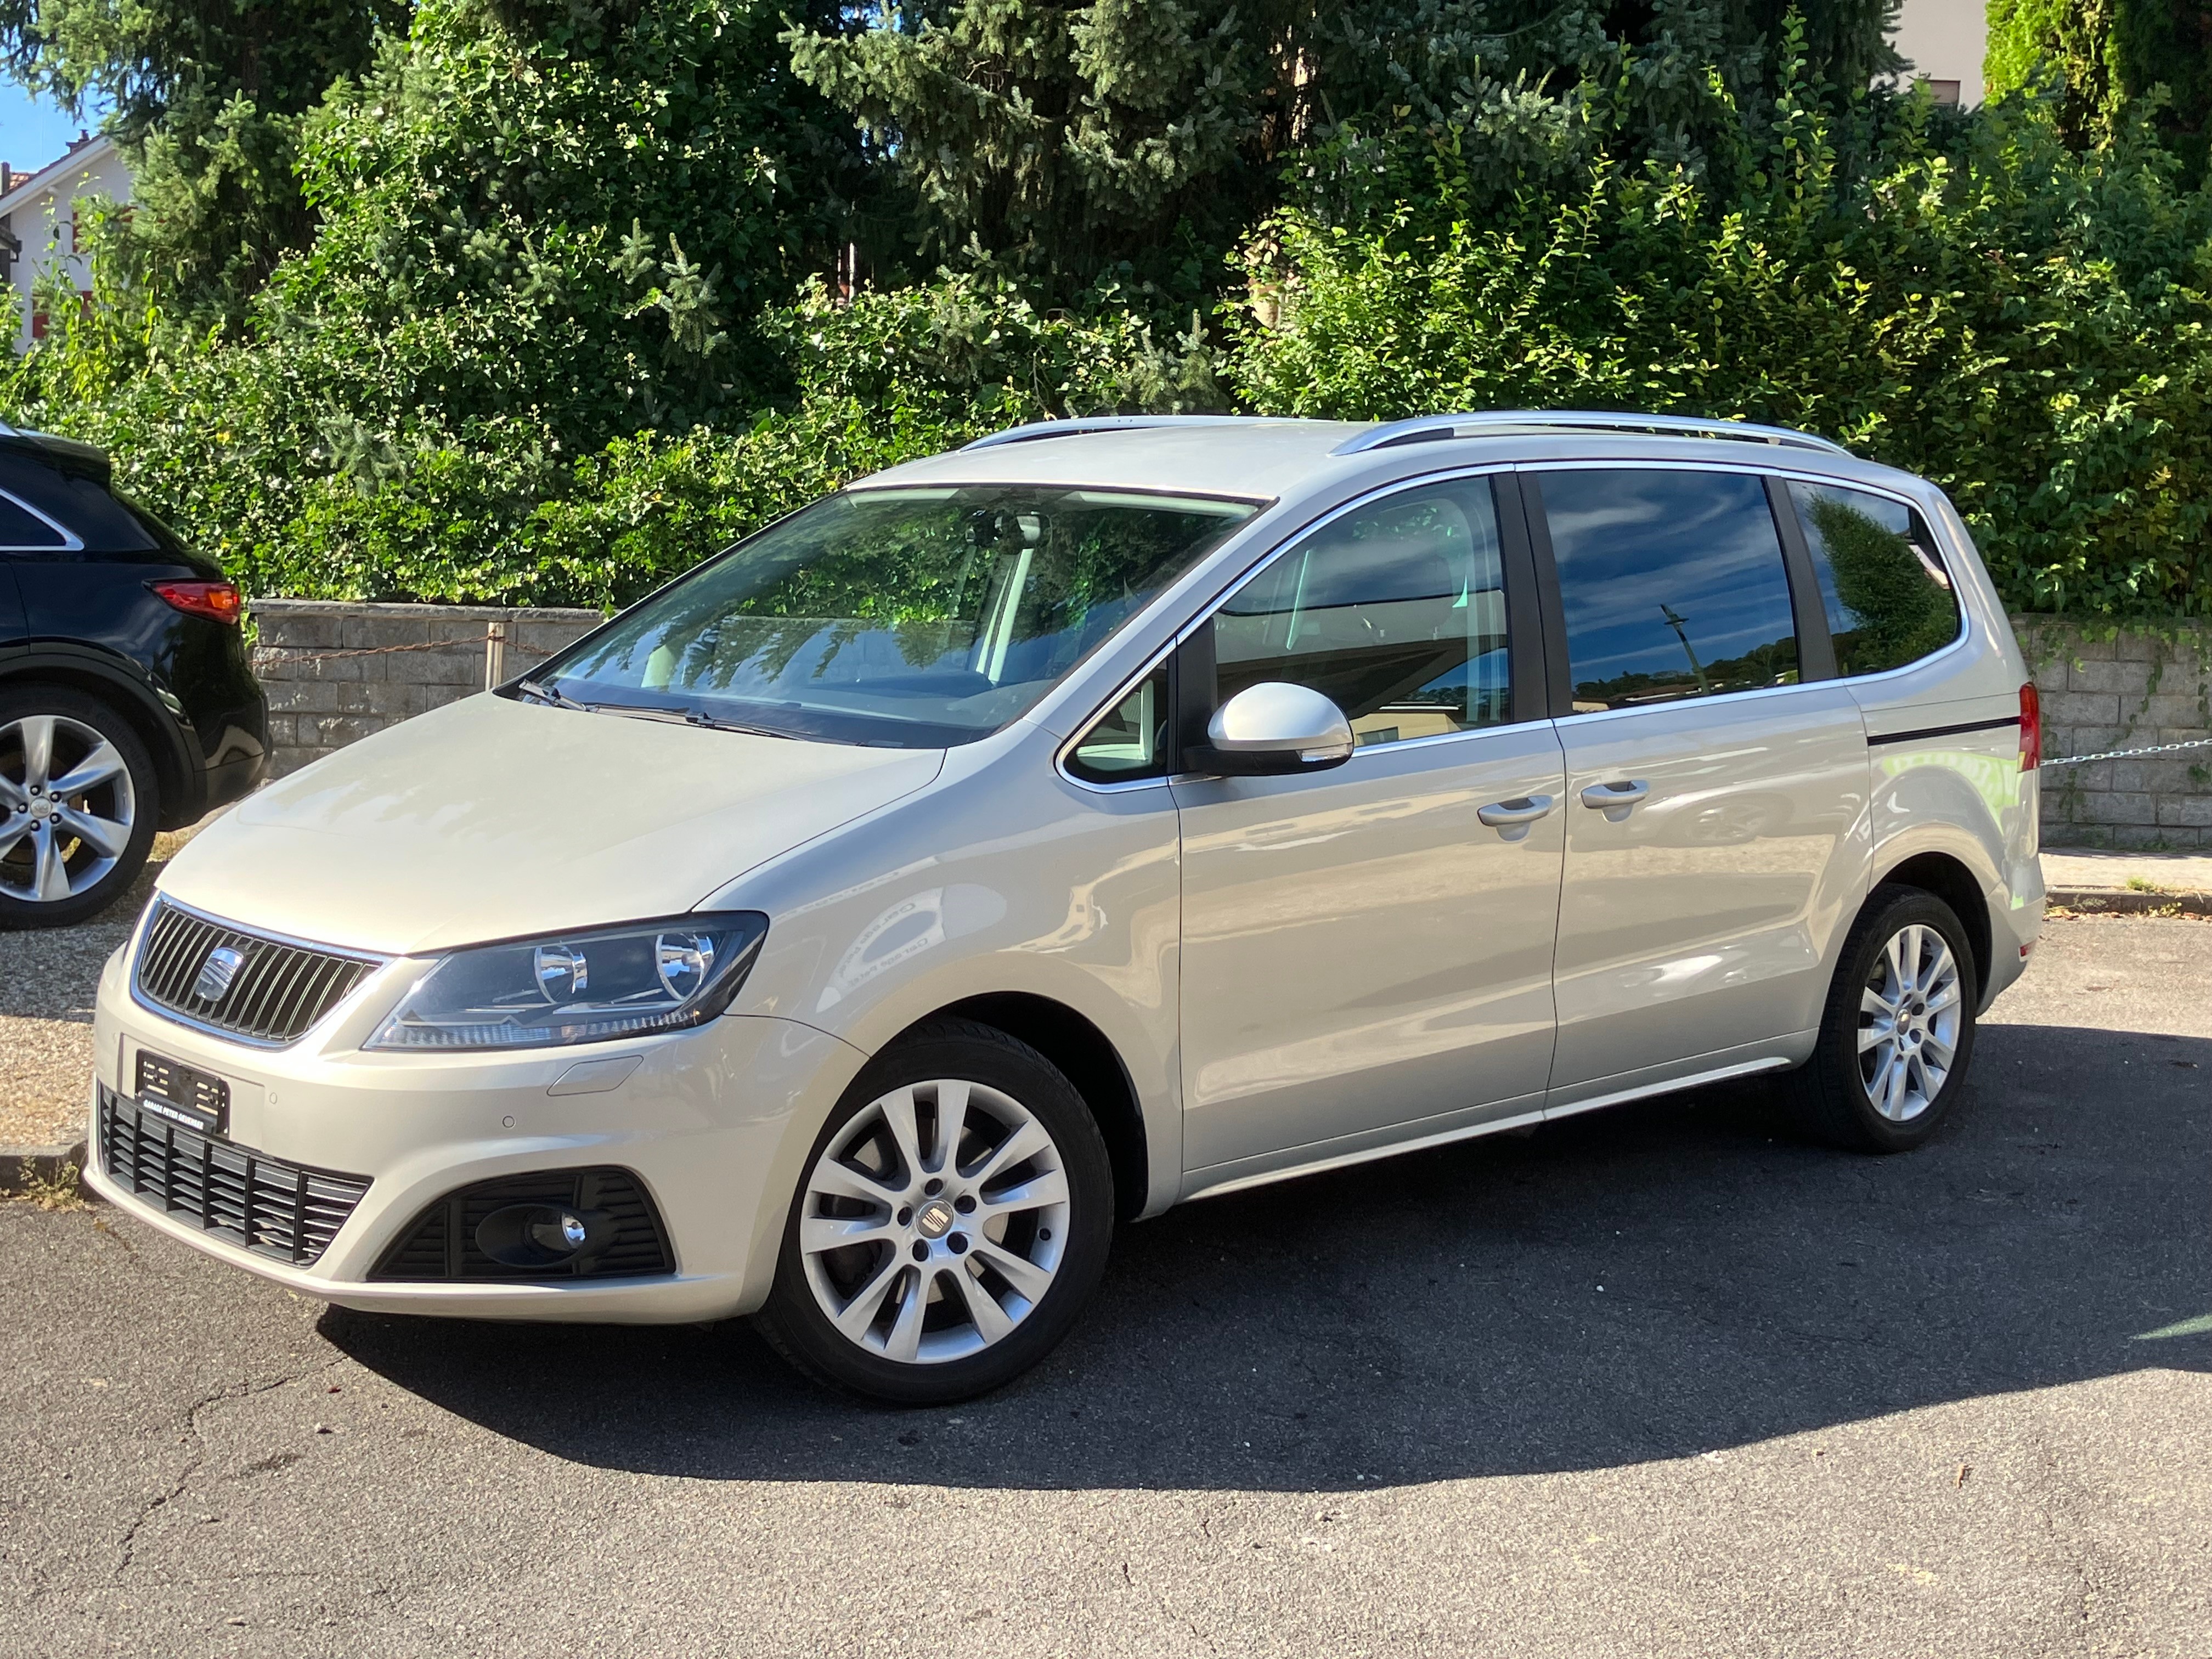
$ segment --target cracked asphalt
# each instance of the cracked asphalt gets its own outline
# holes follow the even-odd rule
[[[1590,1655],[1985,1656],[2212,1654],[2212,1280],[2206,1197],[2212,1112],[2212,924],[2112,920],[2054,923],[2030,978],[1992,1011],[1963,1116],[1920,1154],[1881,1161],[1823,1152],[1778,1134],[1753,1086],[1647,1105],[1190,1206],[1127,1231],[1089,1322],[1038,1374],[985,1402],[898,1414],[820,1395],[789,1375],[744,1325],[647,1330],[441,1323],[332,1314],[164,1240],[107,1208],[61,1214],[0,1206],[0,1651],[10,1655]]]

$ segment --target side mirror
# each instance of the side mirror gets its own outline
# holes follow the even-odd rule
[[[1346,716],[1328,697],[1307,687],[1280,682],[1262,682],[1237,693],[1216,710],[1208,723],[1206,745],[1194,746],[1188,760],[1193,770],[1231,776],[1283,775],[1326,769],[1346,763],[1354,750],[1354,737]]]

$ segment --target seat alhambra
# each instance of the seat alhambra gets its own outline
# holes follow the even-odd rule
[[[805,1372],[885,1401],[947,1401],[1004,1383],[1050,1350],[1101,1279],[1115,1227],[1189,1200],[1761,1073],[1814,1134],[1869,1152],[1917,1146],[1957,1108],[1981,1010],[2020,975],[2039,927],[2037,703],[2024,659],[1959,514],[1929,483],[1784,428],[1558,412],[1433,416],[1382,425],[1206,417],[1074,420],[1016,429],[864,479],[726,550],[516,681],[373,736],[252,795],[175,858],[99,994],[92,1184],[160,1231],[316,1298],[385,1312],[539,1320],[698,1322],[749,1313]]]

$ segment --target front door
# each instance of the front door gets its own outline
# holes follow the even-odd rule
[[[1787,495],[1755,474],[1613,465],[1529,471],[1532,519],[1556,568],[1571,709],[1557,722],[1565,752],[1565,859],[1556,978],[1559,1024],[1553,1105],[1572,1104],[1669,1077],[1799,1057],[1792,1043],[1819,1025],[1831,945],[1866,892],[1869,759],[1859,709],[1841,680],[1808,679],[1799,646],[1802,629],[1812,674],[1824,674],[1827,644],[1809,574],[1786,561],[1777,511],[1791,512]]]
[[[1291,778],[1177,778],[1184,864],[1182,1060],[1187,1188],[1200,1188],[1534,1109],[1546,1086],[1553,1043],[1553,945],[1565,823],[1561,748],[1532,691],[1541,686],[1514,657],[1536,650],[1531,577],[1512,498],[1503,518],[1487,477],[1408,489],[1340,513],[1266,564],[1223,604],[1211,624],[1217,702],[1260,681],[1288,681],[1321,690],[1350,716],[1358,746],[1340,769]]]

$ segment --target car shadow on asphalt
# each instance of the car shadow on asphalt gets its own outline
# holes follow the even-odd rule
[[[368,1368],[475,1424],[559,1456],[598,1467],[703,1479],[884,1481],[956,1487],[1349,1490],[1457,1477],[1576,1470],[1680,1456],[1949,1401],[2159,1367],[2212,1370],[2212,1271],[2203,1192],[2212,1139],[2212,1041],[2049,1026],[1985,1025],[1973,1091],[1958,1119],[1919,1154],[1882,1159],[1825,1151],[1788,1136],[1759,1086],[1747,1084],[1565,1121],[1525,1139],[1493,1138],[1191,1205],[1121,1232],[1105,1286],[1073,1337],[1036,1371],[994,1397],[946,1409],[888,1412],[819,1390],[788,1371],[743,1321],[708,1328],[552,1327],[329,1314],[323,1333]]]

